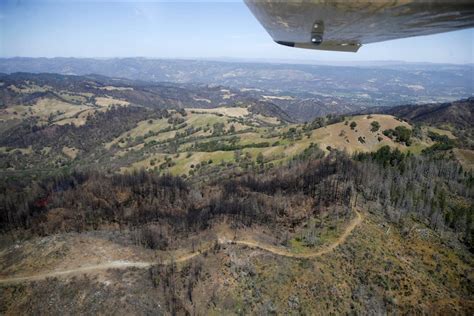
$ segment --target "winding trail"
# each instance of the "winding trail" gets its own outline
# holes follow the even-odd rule
[[[288,250],[289,249],[264,244],[254,241],[237,240],[233,241],[229,241],[229,243],[234,244],[244,245],[253,248],[258,248],[272,253],[277,255],[294,258],[298,258],[302,259],[319,257],[328,253],[332,251],[337,247],[346,241],[346,240],[351,233],[357,226],[361,224],[363,217],[359,211],[355,210],[356,216],[349,224],[344,231],[333,243],[326,245],[315,251],[308,252],[302,253],[295,253]]]
[[[319,257],[324,255],[332,251],[337,247],[346,241],[348,237],[356,227],[362,223],[363,219],[363,215],[355,209],[356,217],[350,223],[343,232],[334,242],[314,251],[302,253],[294,253],[287,249],[250,240],[234,240],[218,237],[218,244],[242,245],[247,247],[260,249],[280,256],[303,259]],[[152,262],[128,261],[118,260],[95,265],[90,265],[77,268],[59,271],[54,271],[24,276],[11,277],[0,279],[0,284],[27,282],[42,280],[53,277],[58,277],[66,275],[76,275],[91,272],[96,272],[111,269],[123,269],[132,267],[137,268],[147,268],[158,263]],[[188,261],[210,249],[211,248],[207,248],[178,257],[173,260],[165,260],[160,263],[166,265],[173,263],[180,263]]]

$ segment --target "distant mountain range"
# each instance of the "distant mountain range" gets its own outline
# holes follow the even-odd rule
[[[23,72],[83,75],[94,74],[152,82],[192,83],[197,84],[225,86],[255,94],[262,99],[266,95],[287,112],[292,108],[296,118],[302,121],[330,113],[341,113],[358,110],[373,106],[384,106],[438,102],[448,102],[474,95],[474,65],[385,63],[365,64],[361,66],[337,66],[304,64],[241,62],[224,62],[205,60],[178,60],[134,58],[93,59],[63,58],[0,58],[0,72],[6,73]]]

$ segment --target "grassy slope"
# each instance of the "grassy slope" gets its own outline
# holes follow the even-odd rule
[[[395,117],[388,115],[374,115],[369,119],[366,115],[352,117],[347,119],[348,123],[347,125],[343,122],[330,125],[314,131],[310,139],[311,141],[319,143],[321,148],[325,148],[329,146],[343,150],[345,150],[350,153],[359,152],[374,151],[385,145],[398,148],[402,150],[410,149],[400,144],[395,143],[389,138],[383,135],[382,131],[386,129],[393,129],[399,125],[411,128],[408,123],[398,121]],[[381,127],[378,132],[371,132],[371,122],[378,121]],[[358,125],[352,130],[349,125],[354,122]],[[365,143],[361,143],[358,139],[360,137],[364,138]],[[378,141],[379,136],[382,140]]]
[[[473,150],[465,149],[457,149],[457,148],[453,150],[456,157],[464,168],[467,170],[474,170],[474,152]]]
[[[105,167],[113,166],[113,170],[131,170],[137,168],[155,169],[164,163],[166,158],[171,159],[170,164],[161,171],[177,174],[187,174],[192,170],[191,166],[206,161],[212,160],[211,165],[217,166],[224,162],[238,164],[235,160],[233,151],[200,152],[191,147],[197,143],[213,141],[223,144],[232,137],[239,137],[235,145],[243,147],[241,151],[243,155],[247,155],[247,160],[255,162],[258,155],[263,154],[265,163],[280,163],[301,153],[313,143],[318,144],[321,149],[328,151],[329,147],[344,150],[350,153],[361,151],[374,151],[384,145],[398,148],[403,151],[419,152],[430,144],[429,141],[415,141],[411,147],[397,143],[382,134],[383,130],[401,125],[410,128],[408,123],[399,121],[391,115],[380,115],[348,117],[345,121],[307,132],[302,130],[303,125],[291,124],[283,124],[275,118],[251,113],[247,107],[221,107],[212,109],[186,109],[187,116],[171,111],[172,117],[183,121],[175,124],[167,118],[140,121],[136,126],[99,148],[91,148],[90,153],[72,153],[68,150],[63,151],[60,158],[80,164],[84,156],[100,152],[100,157],[107,157],[99,163]],[[89,94],[64,91],[54,91],[60,98],[49,97],[41,98],[31,105],[19,105],[7,108],[0,112],[0,119],[11,121],[35,116],[39,118],[40,124],[60,125],[72,123],[77,126],[85,124],[88,116],[100,111],[105,111],[112,105],[128,106],[125,101],[108,97],[97,97]],[[31,85],[23,87],[17,91],[42,92],[50,88]],[[198,130],[184,138],[174,139],[178,133],[182,135],[191,127]],[[296,138],[283,136],[291,128],[296,129],[300,136]],[[215,124],[222,124],[224,133],[219,135],[213,135]],[[377,121],[381,126],[378,132],[370,132],[372,121]],[[178,141],[177,153],[169,148],[170,143]],[[354,130],[349,127],[352,122],[358,123]],[[107,86],[105,91],[112,90],[114,86]],[[267,146],[261,145],[268,142]]]
[[[232,122],[230,117],[222,114],[223,110],[218,114],[199,112],[190,113],[184,117],[187,126],[175,131],[165,132],[145,139],[144,142],[157,141],[171,141],[177,132],[182,132],[190,126],[210,129],[206,132],[202,131],[192,135],[206,137],[197,142],[206,142],[212,140],[224,141],[233,135],[239,137],[237,144],[246,146],[266,142],[270,145],[266,147],[252,147],[243,149],[242,153],[250,153],[253,160],[262,152],[266,162],[276,163],[288,159],[300,153],[312,143],[316,143],[323,149],[327,151],[328,146],[349,152],[348,153],[373,151],[385,145],[398,148],[403,151],[419,151],[429,145],[425,142],[417,141],[410,147],[397,143],[382,134],[384,129],[392,129],[400,125],[411,128],[407,122],[401,122],[392,116],[388,115],[374,115],[370,118],[363,116],[349,117],[347,126],[344,122],[334,124],[311,131],[309,135],[305,135],[299,140],[284,139],[280,134],[286,132],[291,128],[301,129],[301,125],[274,125],[274,127],[256,126],[251,120],[251,116],[244,116],[244,124]],[[180,156],[168,155],[176,165],[168,170],[174,174],[188,173],[191,165],[211,159],[215,165],[223,162],[233,162],[233,151],[223,152],[219,151],[213,152],[192,152],[192,156],[188,157],[187,152],[193,151],[190,146],[196,141],[190,139],[179,146]],[[143,136],[150,131],[156,132],[171,125],[166,123],[166,119],[154,121],[150,124],[146,122],[139,123],[137,127],[116,139],[111,143],[117,143],[120,138]],[[154,153],[149,155],[145,154],[141,160],[133,163],[128,169],[139,168],[152,168],[150,161],[156,157],[160,162],[163,154]],[[240,125],[235,134],[227,134],[222,136],[212,137],[212,128],[215,123],[223,123],[227,132],[231,125]],[[372,121],[380,122],[380,130],[376,132],[370,132]],[[356,122],[357,126],[354,130],[348,126],[352,122]],[[248,132],[238,132],[246,128],[253,128]],[[359,137],[363,138],[365,143],[359,142]],[[125,143],[120,147],[126,147]]]

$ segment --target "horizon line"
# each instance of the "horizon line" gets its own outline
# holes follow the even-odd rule
[[[235,57],[228,57],[224,56],[218,57],[161,57],[139,56],[121,56],[99,57],[86,57],[64,56],[53,56],[55,57],[38,56],[34,57],[30,56],[0,56],[0,59],[6,60],[11,59],[77,59],[108,60],[135,59],[158,60],[194,61],[232,62],[263,63],[269,63],[300,64],[313,64],[317,65],[326,64],[341,65],[378,63],[393,64],[445,65],[451,65],[458,66],[467,65],[472,66],[474,63],[455,63],[441,62],[419,61],[391,60],[351,60],[347,61],[329,60],[292,59],[282,58],[257,58]]]

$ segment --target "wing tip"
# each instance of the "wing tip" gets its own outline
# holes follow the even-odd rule
[[[276,43],[281,45],[291,47],[295,47],[295,43],[294,42],[282,41],[275,40]]]

